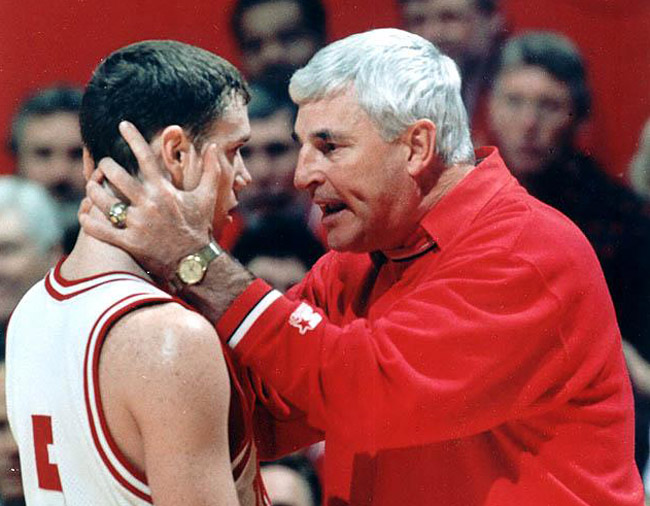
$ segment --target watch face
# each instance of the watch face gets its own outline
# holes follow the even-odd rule
[[[194,284],[199,282],[203,278],[204,272],[204,267],[198,258],[194,255],[183,259],[179,266],[178,273],[179,276],[182,281],[187,284]]]

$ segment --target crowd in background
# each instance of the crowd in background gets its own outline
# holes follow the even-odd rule
[[[613,179],[599,161],[580,149],[580,139],[593,105],[588,72],[581,52],[570,35],[541,30],[511,36],[497,0],[398,0],[403,27],[433,42],[456,62],[463,77],[463,95],[476,146],[497,145],[510,170],[529,193],[571,218],[589,239],[601,263],[615,305],[635,393],[637,463],[642,474],[646,470],[649,452],[650,394],[650,119],[639,135],[637,151],[628,169],[629,185]],[[327,40],[325,7],[317,0],[239,0],[231,16],[232,32],[241,53],[241,68],[251,84],[252,99],[248,107],[253,137],[241,151],[253,181],[239,196],[240,206],[220,242],[250,270],[284,292],[300,280],[327,248],[319,224],[319,210],[292,186],[299,147],[292,137],[296,109],[287,95],[288,80]],[[75,212],[84,193],[81,139],[77,120],[83,89],[53,82],[48,88],[37,89],[19,105],[11,125],[8,146],[15,160],[15,176],[0,176],[0,336],[4,344],[4,332],[13,307],[29,287],[72,245],[79,230]],[[316,447],[262,468],[273,504],[304,506],[320,504],[319,472],[323,448]],[[8,429],[3,400],[0,412],[0,494],[3,504],[22,504],[16,449]]]

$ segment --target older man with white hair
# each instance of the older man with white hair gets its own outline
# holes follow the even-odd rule
[[[12,176],[0,177],[0,214],[2,226],[0,226],[0,332],[3,344],[2,348],[4,357],[4,335],[9,318],[15,306],[30,286],[43,276],[49,267],[53,266],[61,253],[61,243],[63,235],[63,228],[59,221],[57,204],[45,189],[38,184],[24,179]]]
[[[0,177],[0,331],[2,362],[4,362],[5,336],[8,321],[11,314],[20,299],[33,283],[44,275],[48,268],[52,266],[60,254],[63,228],[57,219],[58,211],[57,204],[45,189],[36,183],[13,176]],[[21,480],[18,448],[7,423],[7,415],[4,391],[4,381],[5,371],[3,363],[0,369],[0,450],[0,504],[16,506],[25,504]]]
[[[398,30],[383,29],[350,36],[319,51],[291,80],[290,94],[299,107],[295,130],[301,149],[295,176],[296,187],[307,190],[323,212],[323,223],[331,249],[299,284],[284,295],[251,275],[224,253],[208,261],[201,253],[212,238],[208,216],[215,199],[175,190],[161,178],[156,159],[131,126],[121,127],[139,161],[145,182],[134,180],[113,162],[105,160],[100,168],[130,202],[123,229],[113,228],[104,215],[117,200],[93,182],[88,188],[96,207],[85,204],[81,220],[86,231],[122,246],[177,287],[178,293],[214,322],[221,338],[243,364],[251,366],[285,398],[292,412],[286,422],[262,421],[277,432],[263,444],[263,454],[281,453],[321,436],[326,439],[325,475],[326,505],[339,505],[642,505],[643,491],[633,458],[633,403],[613,307],[598,262],[586,239],[566,217],[531,197],[510,174],[495,148],[473,151],[456,66],[424,38]],[[205,167],[230,178],[225,165]]]

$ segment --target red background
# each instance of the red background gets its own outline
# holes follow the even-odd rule
[[[237,64],[238,56],[229,30],[228,21],[233,0],[192,0],[185,2],[162,0],[101,1],[97,0],[25,0],[21,2],[0,2],[0,135],[3,140],[7,138],[9,120],[20,101],[32,89],[55,82],[84,83],[101,57],[128,43],[149,38],[172,38],[195,44],[214,51]],[[622,177],[636,145],[643,122],[650,114],[650,2],[645,0],[502,0],[505,17],[515,33],[527,28],[553,29],[567,34],[576,42],[587,58],[595,97],[589,145],[611,174]],[[369,28],[400,25],[395,0],[326,0],[331,40]],[[0,173],[12,172],[12,159],[5,150],[0,150]]]

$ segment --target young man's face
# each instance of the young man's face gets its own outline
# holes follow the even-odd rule
[[[309,485],[305,478],[295,471],[282,465],[272,465],[261,468],[261,473],[270,499],[272,504],[279,504],[287,506],[314,506]]]
[[[17,160],[19,173],[29,179],[44,185],[59,202],[79,202],[84,195],[85,183],[82,172],[82,143],[78,115],[70,112],[57,112],[52,114],[30,116],[26,121],[18,147]]]
[[[524,175],[540,171],[559,154],[572,140],[576,124],[569,87],[538,66],[522,66],[505,71],[497,77],[490,103],[490,123],[500,151],[512,172],[516,175]]]
[[[250,183],[251,179],[243,160],[240,151],[250,137],[250,126],[247,114],[247,107],[240,98],[236,98],[227,106],[222,115],[215,123],[211,131],[202,144],[204,150],[211,144],[216,144],[219,158],[223,169],[234,171],[235,177],[232,190],[229,196],[229,201],[224,207],[233,210],[238,203],[237,193]],[[201,162],[203,157],[199,155],[197,163],[190,167],[184,181],[185,189],[194,189],[199,183],[202,172]]]
[[[251,7],[242,15],[241,24],[243,37],[241,50],[243,54],[243,62],[247,75],[251,80],[288,85],[288,79],[293,71],[305,65],[320,46],[315,35],[307,30],[299,3],[293,0],[274,0]]]
[[[407,0],[402,3],[402,15],[405,29],[417,34],[430,41],[462,67],[468,59],[483,56],[487,53],[493,36],[489,28],[492,22],[492,17],[481,12],[475,5],[475,0]]]
[[[293,118],[290,110],[285,108],[277,111],[268,117],[251,120],[251,139],[242,149],[242,155],[252,178],[251,184],[241,194],[242,204],[247,206],[251,211],[268,212],[279,211],[289,205],[297,204],[298,193],[293,184],[294,173],[298,156],[298,147],[291,137],[293,129]]]
[[[256,276],[263,279],[272,286],[284,293],[302,280],[308,270],[304,264],[297,257],[277,257],[261,255],[252,259],[245,267]]]
[[[295,131],[302,144],[294,181],[297,188],[309,190],[315,204],[323,211],[322,223],[326,231],[328,245],[335,250],[356,252],[395,249],[401,247],[417,226],[418,187],[406,170],[410,150],[402,141],[385,142],[375,125],[359,106],[353,92],[349,90],[335,97],[307,103],[300,107],[296,123]]]

